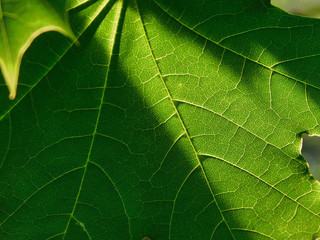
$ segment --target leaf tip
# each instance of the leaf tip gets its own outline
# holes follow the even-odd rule
[[[14,100],[16,96],[16,91],[11,91],[9,95],[9,99],[12,100]]]
[[[12,67],[10,67],[12,65],[6,65],[2,62],[0,62],[0,68],[1,72],[6,84],[9,91],[9,98],[10,100],[14,100],[16,96],[18,82],[19,74],[19,70],[16,69],[19,69],[19,64],[18,62],[18,66]]]

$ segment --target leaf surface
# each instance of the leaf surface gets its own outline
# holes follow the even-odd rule
[[[320,184],[309,173],[307,163],[300,154],[301,132],[319,134],[319,84],[317,79],[319,26],[319,20],[303,18],[289,15],[263,1],[243,1],[229,5],[224,1],[163,1],[137,0],[133,1],[74,1],[71,5],[70,20],[80,44],[76,46],[56,35],[48,34],[31,46],[22,65],[22,76],[32,76],[31,66],[40,64],[35,56],[41,46],[49,52],[56,52],[55,57],[46,55],[45,68],[37,71],[30,87],[25,84],[26,78],[22,77],[21,94],[15,102],[1,107],[0,137],[0,235],[2,239],[142,239],[146,237],[152,239],[314,239],[320,236]],[[58,38],[61,43],[53,46],[43,42],[57,42]]]

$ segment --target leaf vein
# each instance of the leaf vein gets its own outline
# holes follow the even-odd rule
[[[123,5],[123,1],[120,1],[119,4],[116,15],[117,21],[116,25],[114,26],[116,30],[112,31],[116,34],[113,37],[112,42],[112,46],[108,63],[107,73],[105,79],[102,93],[99,106],[94,130],[92,136],[92,141],[91,141],[89,150],[86,163],[85,162],[84,171],[81,180],[79,188],[75,202],[72,210],[66,227],[64,231],[64,234],[62,240],[64,240],[68,229],[70,224],[71,219],[74,215],[77,204],[79,200],[80,195],[81,191],[83,185],[87,170],[88,163],[90,162],[91,154],[97,133],[98,126],[101,114],[102,107],[107,84],[108,77],[109,75],[112,58],[115,44],[115,40],[118,33],[119,34],[117,30],[118,30],[120,19],[121,14],[124,10]]]
[[[224,217],[220,208],[217,202],[213,191],[211,185],[210,185],[207,177],[202,164],[198,156],[198,154],[192,141],[186,128],[186,127],[183,122],[179,112],[174,103],[174,101],[166,84],[163,77],[160,69],[158,65],[150,44],[150,43],[141,13],[140,12],[139,7],[136,0],[135,1],[139,15],[139,19],[141,23],[142,27],[148,47],[148,48],[151,53],[153,61],[156,66],[159,73],[160,78],[164,86],[171,103],[178,117],[182,127],[183,128],[187,138],[189,141],[190,145],[192,148],[196,158],[198,162],[198,164],[201,168],[203,174],[214,201],[215,202],[220,214],[222,218],[225,222],[227,227],[229,230],[234,240],[235,238],[227,222]],[[171,229],[171,220],[169,226]],[[169,231],[169,240],[170,238],[170,229]]]

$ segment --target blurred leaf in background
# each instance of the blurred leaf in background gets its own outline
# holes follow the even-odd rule
[[[273,5],[285,10],[290,13],[305,16],[311,17],[320,18],[320,0],[270,0]]]
[[[303,136],[303,142],[302,151],[301,151],[303,155],[308,161],[311,174],[317,179],[320,180],[320,137],[316,136],[309,136],[305,133]]]

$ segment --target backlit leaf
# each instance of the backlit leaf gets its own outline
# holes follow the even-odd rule
[[[33,43],[23,59],[19,92],[14,102],[6,101],[3,86],[0,90],[0,137],[0,239],[126,239],[176,240],[197,239],[202,240],[219,239],[315,239],[320,237],[320,185],[309,173],[307,164],[300,152],[302,133],[319,134],[320,107],[319,96],[320,20],[292,16],[272,6],[266,1],[253,0],[237,1],[212,0],[196,1],[179,0],[81,1],[74,0],[69,4],[71,25],[80,45],[75,47],[69,40],[56,34],[45,34]]]

